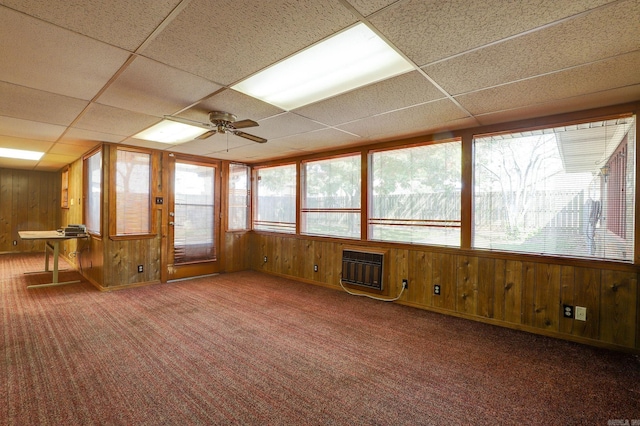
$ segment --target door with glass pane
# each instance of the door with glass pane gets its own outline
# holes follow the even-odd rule
[[[169,199],[168,213],[167,276],[169,280],[208,274],[218,272],[219,222],[219,184],[217,164],[213,164],[176,159],[172,164],[170,177],[172,190]]]

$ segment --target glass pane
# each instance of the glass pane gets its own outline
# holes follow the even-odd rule
[[[215,260],[216,256],[214,220],[214,213],[215,167],[176,162],[175,170],[174,235],[174,264],[197,261]]]
[[[372,190],[370,206],[369,239],[425,244],[448,245],[458,246],[460,242],[461,178],[461,143],[456,141],[373,153],[371,157],[371,184]]]
[[[99,151],[87,158],[85,162],[88,193],[86,197],[85,216],[85,224],[88,231],[97,234],[101,234],[101,188],[102,166],[102,153]]]
[[[116,231],[118,235],[150,233],[150,154],[123,150],[117,150],[116,179]]]
[[[230,164],[229,169],[229,191],[228,202],[229,206],[228,219],[228,230],[243,230],[248,229],[249,225],[248,220],[250,193],[249,167],[244,165],[236,164]]]
[[[286,165],[284,166],[272,167],[259,169],[257,173],[257,198],[256,215],[254,219],[254,229],[259,230],[290,233],[295,233],[296,229],[296,165]]]
[[[360,238],[361,196],[361,155],[348,156],[304,163],[304,192],[302,202],[303,207],[302,214],[302,233],[309,234],[353,238]]]
[[[586,257],[627,261],[633,261],[633,235],[635,187],[635,118],[626,118],[527,132],[475,138],[474,146],[474,217],[473,246],[479,248],[576,257]]]

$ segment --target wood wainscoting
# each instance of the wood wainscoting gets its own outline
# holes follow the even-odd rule
[[[389,260],[385,279],[389,287],[389,296],[395,296],[400,292],[403,278],[409,279],[409,286],[398,303],[474,320],[597,346],[640,352],[640,329],[637,267],[629,265],[602,262],[576,261],[532,256],[482,253],[444,248],[376,244],[388,250]],[[327,239],[260,233],[251,233],[251,269],[291,278],[310,283],[339,289],[343,243]],[[586,322],[564,317],[563,307],[565,305],[587,307]],[[434,294],[434,285],[439,285],[440,295]],[[362,247],[372,247],[372,242],[362,242]],[[314,273],[314,265],[318,265],[318,271]]]

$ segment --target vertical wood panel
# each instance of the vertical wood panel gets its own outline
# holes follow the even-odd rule
[[[415,251],[413,250],[409,252],[408,263],[408,275],[409,285],[406,300],[414,304],[429,306],[431,301],[432,288],[431,275],[431,254],[423,251]]]
[[[398,249],[396,250],[390,250],[387,255],[390,259],[388,258],[389,272],[383,279],[387,279],[385,286],[388,289],[384,292],[389,294],[389,296],[394,297],[402,290],[402,279],[408,279],[408,265],[409,251]],[[403,296],[403,300],[406,300],[406,292]]]
[[[504,294],[505,308],[504,313],[505,321],[513,323],[522,323],[522,290],[523,286],[522,275],[522,262],[518,261],[506,261],[505,272],[505,279]]]
[[[601,281],[600,270],[595,269],[578,267],[575,271],[574,301],[576,306],[587,307],[587,321],[582,321],[574,320],[572,334],[583,337],[594,339],[598,339],[599,335],[599,325],[600,285]]]
[[[493,291],[494,298],[493,309],[493,318],[503,321],[505,320],[505,303],[506,271],[506,261],[502,259],[495,259],[494,268],[495,279]]]
[[[0,169],[0,252],[6,252],[14,250],[12,234],[13,222],[12,217],[13,195],[13,175],[10,170],[4,169]]]
[[[478,261],[477,257],[461,256],[456,256],[457,260],[457,269],[456,280],[457,298],[456,311],[468,314],[476,315],[477,309],[477,285]]]
[[[455,256],[447,253],[435,253],[434,256],[433,279],[433,285],[437,284],[441,286],[441,292],[439,296],[433,295],[433,306],[444,309],[455,310],[456,306],[456,273]]]
[[[523,274],[522,279],[522,291],[522,323],[526,325],[535,326],[535,317],[534,313],[535,309],[535,296],[536,274],[536,264],[532,262],[523,262],[522,267]]]
[[[574,295],[575,287],[575,271],[573,266],[562,266],[561,271],[561,278],[560,299],[561,297],[560,307],[562,310],[562,305],[566,304],[571,306],[575,306],[575,299]],[[559,330],[561,333],[572,334],[574,319],[565,317],[561,309],[559,320]]]
[[[496,302],[494,297],[496,284],[498,281],[498,277],[495,270],[496,264],[495,259],[479,258],[478,261],[477,304],[476,314],[483,317],[492,318],[494,317],[495,307]]]
[[[635,342],[635,332],[637,311],[636,310],[638,292],[637,291],[637,274],[627,272],[613,271],[602,271],[600,319],[601,317],[600,332],[600,339],[603,341],[617,344],[628,347],[633,347]]]
[[[544,329],[558,331],[560,310],[559,308],[560,296],[560,291],[561,269],[559,265],[543,264],[536,264],[536,271],[535,292],[534,307],[534,326]]]

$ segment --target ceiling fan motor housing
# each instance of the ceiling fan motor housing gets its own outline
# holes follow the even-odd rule
[[[235,122],[237,118],[236,115],[230,113],[218,111],[213,111],[209,113],[209,119],[212,123],[217,124],[221,122],[231,123]]]

